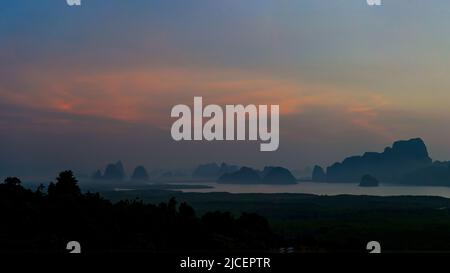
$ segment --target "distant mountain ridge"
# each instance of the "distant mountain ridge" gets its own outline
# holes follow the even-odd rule
[[[91,177],[92,179],[97,180],[108,180],[123,181],[127,178],[124,167],[122,161],[119,161],[115,163],[109,163],[105,168],[104,172],[102,174],[101,170],[97,170]],[[149,175],[145,167],[141,166],[137,166],[134,170],[130,178],[131,180],[138,181],[145,181],[149,179]]]
[[[328,167],[325,173],[319,165],[315,167],[312,180],[322,182],[359,182],[364,175],[371,175],[379,181],[383,183],[398,183],[402,181],[406,175],[416,170],[424,168],[432,165],[432,160],[429,156],[426,145],[422,139],[418,138],[412,138],[414,139],[397,141],[393,143],[392,147],[386,147],[383,152],[379,153],[373,152],[367,152],[360,156],[355,156],[349,157]]]
[[[221,163],[220,167],[217,163],[213,162],[215,163],[209,163],[200,165],[196,167],[192,174],[193,178],[212,179],[216,179],[222,175],[228,173],[234,172],[240,169],[238,168],[240,167],[233,165],[229,165],[225,163]]]
[[[131,175],[131,180],[139,180],[144,181],[149,180],[149,176],[147,170],[142,166],[137,166],[134,170],[132,176]]]
[[[112,180],[124,180],[126,175],[125,174],[124,168],[122,162],[120,161],[116,162],[118,163],[112,164],[108,164],[102,177],[103,179]]]
[[[221,175],[217,181],[218,183],[229,184],[297,184],[296,179],[288,169],[280,167],[269,166],[264,168],[262,172],[248,167],[243,167],[237,171]]]
[[[437,161],[428,166],[421,168],[415,170],[405,175],[400,181],[401,184],[410,185],[415,185],[438,186],[450,186],[450,162],[441,162]]]

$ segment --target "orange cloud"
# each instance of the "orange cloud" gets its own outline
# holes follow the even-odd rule
[[[19,85],[14,91],[2,89],[0,97],[8,103],[78,115],[109,118],[125,122],[149,123],[160,128],[168,128],[171,123],[169,112],[174,104],[192,104],[193,96],[203,96],[205,104],[279,104],[282,115],[301,114],[305,109],[318,107],[340,109],[342,115],[355,125],[383,136],[390,135],[381,125],[376,123],[377,113],[389,104],[386,99],[367,91],[343,90],[332,86],[310,85],[290,80],[274,78],[269,75],[253,73],[246,71],[213,69],[207,70],[185,69],[141,69],[141,70],[107,71],[92,73],[80,71],[31,71],[21,77],[26,84]]]

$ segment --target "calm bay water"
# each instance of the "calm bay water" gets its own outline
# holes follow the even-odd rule
[[[201,189],[182,189],[183,192],[218,192],[241,193],[302,193],[324,195],[338,195],[342,194],[363,195],[389,196],[398,195],[418,195],[450,197],[450,187],[415,186],[380,185],[379,187],[360,187],[356,184],[344,183],[326,183],[304,182],[299,182],[298,184],[290,185],[245,185],[229,184],[207,183],[202,183],[202,185],[207,185],[213,188]]]
[[[79,184],[84,190],[97,191],[107,190],[122,191],[147,190],[155,189],[176,190],[184,192],[196,192],[200,193],[217,192],[242,193],[299,193],[323,195],[339,195],[343,194],[358,195],[390,196],[409,195],[417,196],[421,195],[426,196],[438,196],[450,198],[450,187],[422,186],[402,186],[387,184],[382,184],[378,187],[360,187],[356,184],[352,183],[330,183],[302,182],[292,185],[255,185],[233,184],[221,184],[214,182],[185,182],[179,181],[171,183],[167,182],[136,184],[126,181],[119,184],[109,183],[105,181],[97,182],[80,179]],[[30,183],[23,183],[34,190],[41,182],[45,185],[48,183],[35,181]]]

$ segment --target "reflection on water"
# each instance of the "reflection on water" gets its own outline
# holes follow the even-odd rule
[[[253,185],[231,184],[203,183],[213,188],[205,189],[183,189],[182,192],[219,192],[242,193],[303,193],[323,195],[337,195],[341,194],[364,195],[390,196],[393,195],[420,195],[450,197],[450,187],[409,186],[381,185],[378,187],[360,187],[356,184],[344,183],[326,183],[304,182],[299,182],[298,184],[290,185]]]

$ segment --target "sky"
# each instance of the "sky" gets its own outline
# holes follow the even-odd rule
[[[384,0],[381,7],[369,7],[364,0],[128,0],[82,0],[82,7],[68,7],[64,0],[3,0],[0,6],[0,175],[42,175],[70,168],[87,174],[111,162],[122,160],[129,171],[136,165],[166,169],[189,168],[201,163],[216,161],[256,167],[278,165],[299,169],[317,164],[327,166],[348,156],[369,151],[381,151],[395,140],[423,137],[433,159],[450,160],[450,76],[450,2],[445,0]],[[205,104],[280,104],[280,148],[275,152],[260,152],[257,142],[174,142],[169,133],[174,120],[170,118],[171,108],[178,103],[192,105],[194,96],[202,96]]]

